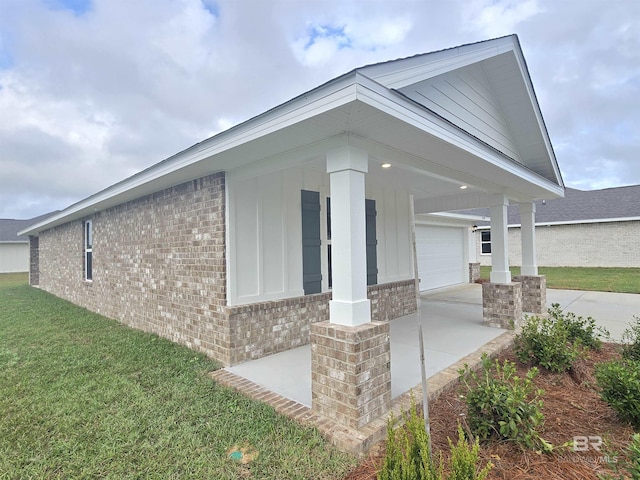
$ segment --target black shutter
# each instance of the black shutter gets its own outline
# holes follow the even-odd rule
[[[303,286],[305,295],[319,293],[321,292],[321,247],[320,224],[320,197],[319,192],[301,190],[302,219],[302,235],[303,257]]]
[[[376,226],[376,215],[375,200],[365,199],[366,221],[366,250],[367,272],[367,285],[373,285],[377,284],[377,275],[378,271],[377,266],[377,249]]]

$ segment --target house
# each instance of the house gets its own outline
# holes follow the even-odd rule
[[[508,204],[518,203],[532,211],[534,200],[563,197],[564,187],[517,37],[514,35],[355,69],[239,125],[195,145],[22,231],[30,237],[31,284],[106,316],[182,343],[230,365],[311,343],[313,411],[356,430],[389,411],[390,399],[389,320],[417,310],[416,216],[469,208],[490,207],[493,242],[492,282],[483,284],[485,325],[509,326],[521,318],[524,301],[544,290],[544,279],[536,275],[534,215],[524,219],[523,249],[528,260],[521,282],[512,282],[506,248]],[[423,235],[450,227],[425,216]],[[445,240],[433,243],[434,253],[446,255]]]
[[[24,235],[18,235],[18,232],[29,226],[46,218],[50,213],[30,219],[0,219],[0,273],[24,273],[29,272],[29,263],[30,259],[29,248],[29,237]]]
[[[536,201],[536,234],[538,258],[538,264],[544,266],[611,267],[640,267],[640,185],[585,191],[567,188],[565,198]],[[513,265],[521,265],[520,219],[518,205],[508,207],[509,249],[509,262]],[[487,222],[477,222],[476,247],[477,257],[482,265],[491,265],[491,231]],[[488,217],[488,209],[480,209],[466,213]]]

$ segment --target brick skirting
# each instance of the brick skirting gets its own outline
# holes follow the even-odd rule
[[[520,283],[513,282],[508,284],[486,283],[482,284],[483,308],[483,319],[486,326],[508,329],[514,329],[519,325],[522,319],[522,288]]]
[[[329,321],[329,302],[331,298],[331,292],[238,306],[230,306],[225,309],[230,336],[226,352],[220,360],[227,365],[234,365],[308,344],[310,340],[310,330],[312,323]],[[414,279],[369,286],[368,297],[371,302],[372,321],[386,321],[413,313],[417,308]]]
[[[514,282],[520,282],[522,285],[522,308],[524,312],[538,314],[545,314],[547,310],[546,289],[546,277],[542,275],[521,275],[513,277]]]

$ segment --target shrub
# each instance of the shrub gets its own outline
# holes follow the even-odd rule
[[[570,341],[569,330],[553,318],[529,317],[523,325],[520,333],[516,335],[514,342],[514,352],[519,361],[538,365],[548,370],[560,373],[569,370],[582,349],[578,345]]]
[[[636,429],[640,427],[640,361],[637,361],[625,359],[620,361],[612,361],[603,363],[596,366],[595,374],[598,385],[600,389],[600,396],[605,401],[613,408],[622,419],[632,424]]]
[[[377,476],[378,480],[484,480],[493,466],[490,462],[483,468],[479,468],[479,445],[478,440],[471,447],[465,439],[462,428],[458,424],[458,441],[455,446],[450,439],[449,444],[451,451],[451,463],[450,472],[445,478],[442,457],[439,458],[437,466],[434,462],[429,451],[429,437],[425,430],[423,419],[418,414],[413,401],[410,413],[403,413],[406,422],[404,428],[393,429],[393,417],[389,421],[387,431],[387,448],[382,467]]]
[[[622,348],[622,354],[624,358],[631,360],[640,361],[640,317],[634,317],[634,323],[627,329],[623,332],[622,339],[625,343]]]
[[[631,443],[627,448],[627,458],[621,461],[618,461],[619,456],[614,456],[615,460],[610,462],[609,465],[617,475],[615,477],[609,474],[599,474],[598,477],[601,480],[623,480],[627,479],[636,480],[640,480],[640,434],[633,434]]]
[[[481,469],[479,463],[480,459],[479,454],[480,449],[477,437],[471,446],[465,438],[462,427],[458,423],[458,440],[456,445],[449,439],[448,441],[451,454],[450,469],[450,473],[446,480],[484,480],[488,475],[489,471],[493,468],[493,464],[489,462]]]
[[[566,328],[568,336],[568,341],[572,343],[578,343],[583,346],[592,349],[600,349],[602,344],[602,338],[609,338],[609,333],[605,328],[596,326],[595,320],[591,317],[584,318],[571,312],[564,313],[560,309],[559,304],[555,303],[548,310],[549,317],[556,323],[558,328]]]
[[[483,439],[493,436],[503,439],[511,440],[525,447],[550,451],[552,446],[541,438],[536,430],[542,426],[544,418],[541,410],[543,403],[540,397],[544,392],[534,387],[533,379],[539,372],[535,367],[529,370],[525,378],[521,378],[516,375],[515,363],[505,360],[502,366],[498,360],[492,361],[483,353],[480,372],[476,373],[467,366],[459,371],[461,381],[466,390],[467,419],[473,434]]]
[[[386,452],[381,470],[377,474],[378,480],[442,480],[443,470],[441,458],[437,467],[432,460],[429,448],[429,437],[425,430],[424,421],[418,416],[414,402],[412,400],[412,406],[409,413],[403,412],[403,416],[405,420],[405,426],[397,429],[393,428],[394,419],[390,417],[387,427],[387,433]]]

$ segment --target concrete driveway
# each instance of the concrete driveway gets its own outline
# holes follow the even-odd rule
[[[634,320],[634,316],[640,317],[640,294],[633,294],[587,291],[547,289],[547,301],[548,307],[557,302],[563,311],[572,312],[579,316],[586,317],[590,316],[595,319],[597,324],[607,329],[614,340],[619,340],[623,332]],[[482,304],[482,290],[479,284],[465,284],[424,293],[421,297],[425,299],[456,303]]]

